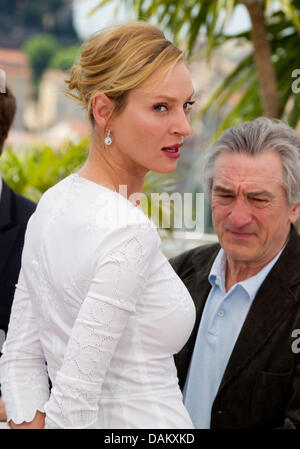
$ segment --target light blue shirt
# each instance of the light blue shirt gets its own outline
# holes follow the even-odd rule
[[[258,290],[280,255],[283,248],[273,260],[254,276],[236,284],[226,293],[225,284],[226,254],[222,248],[216,258],[209,274],[209,281],[212,287],[204,308],[190,365],[183,393],[185,405],[191,417],[195,428],[204,429],[210,428],[211,410],[226,367],[236,341],[255,296]]]

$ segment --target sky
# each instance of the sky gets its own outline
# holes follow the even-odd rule
[[[91,16],[88,15],[91,10],[95,5],[99,4],[100,0],[74,0],[73,17],[74,25],[80,39],[84,40],[87,38],[93,33],[104,27],[116,22],[125,21],[130,19],[134,19],[133,14],[125,10],[124,3],[117,0],[110,2]],[[236,9],[236,11],[229,24],[227,31],[234,33],[242,31],[249,28],[250,23],[249,20],[248,15],[243,5],[239,5]]]
[[[83,40],[89,37],[93,33],[100,29],[118,21],[125,21],[132,18],[134,17],[127,12],[124,7],[119,7],[116,14],[116,5],[120,5],[121,2],[117,1],[110,2],[91,16],[88,15],[95,5],[99,4],[100,0],[74,0],[73,17],[74,26],[77,32],[79,37]]]

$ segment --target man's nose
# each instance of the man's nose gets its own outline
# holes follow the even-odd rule
[[[231,225],[235,228],[240,228],[247,225],[251,222],[252,218],[251,207],[248,203],[246,199],[237,198],[232,207],[229,217]]]

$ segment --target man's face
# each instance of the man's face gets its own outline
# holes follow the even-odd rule
[[[273,259],[283,246],[289,233],[290,225],[296,221],[298,214],[297,205],[288,205],[285,191],[282,186],[283,172],[282,162],[278,152],[268,150],[258,155],[250,156],[243,154],[238,154],[227,151],[220,154],[216,159],[214,169],[211,203],[212,209],[213,224],[221,245],[225,251],[229,259],[234,262],[248,263],[254,266],[263,266]]]

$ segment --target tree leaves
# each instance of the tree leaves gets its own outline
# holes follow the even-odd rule
[[[154,17],[163,29],[171,33],[175,42],[185,46],[189,58],[195,59],[199,49],[199,38],[204,36],[206,40],[206,46],[203,52],[208,60],[216,48],[230,40],[235,40],[238,46],[241,42],[251,43],[251,37],[249,32],[228,36],[225,31],[225,27],[237,5],[242,4],[242,0],[181,0],[172,1],[168,0],[154,0],[150,1],[132,0],[121,0],[135,11],[138,19],[147,20]],[[280,100],[280,118],[286,120],[291,126],[296,127],[300,120],[299,105],[299,93],[294,93],[291,87],[293,82],[292,71],[300,66],[300,39],[299,35],[300,25],[300,0],[269,0],[265,2],[266,11],[265,15],[268,35],[272,51],[272,60],[275,68]],[[263,114],[259,82],[252,52],[238,62],[236,68],[224,78],[194,119],[199,120],[206,115],[219,114],[223,119],[214,138],[225,128],[241,122],[255,118]],[[228,113],[228,105],[237,94],[241,97]],[[102,5],[110,0],[103,0]]]

